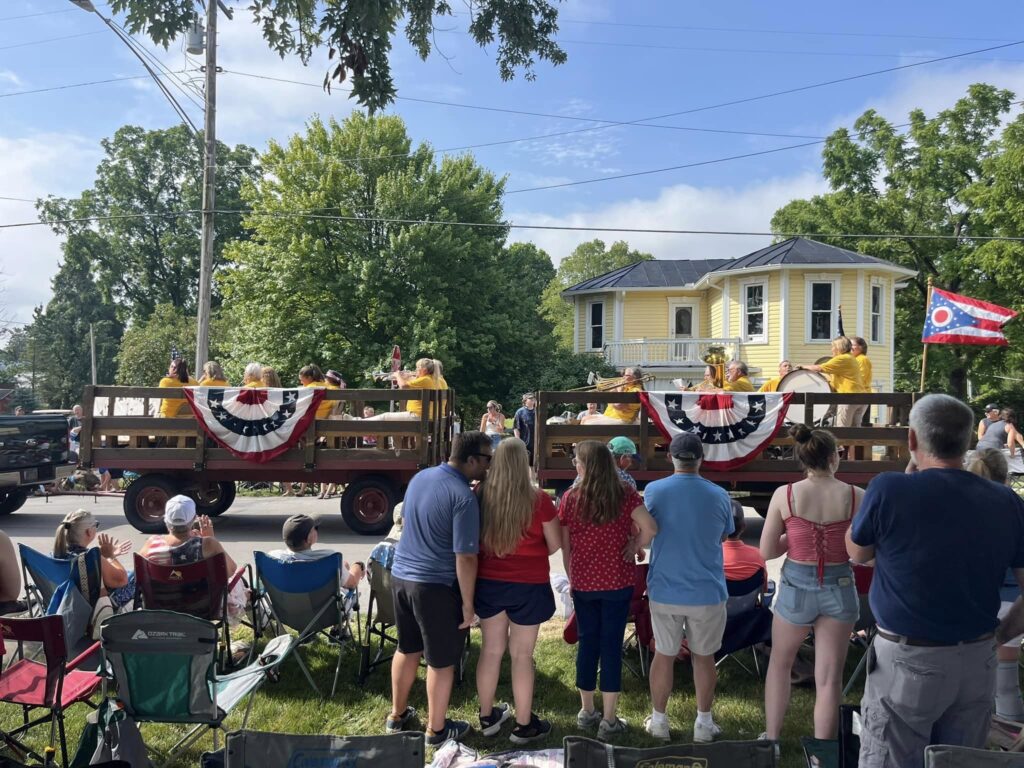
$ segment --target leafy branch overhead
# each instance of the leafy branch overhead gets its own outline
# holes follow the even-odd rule
[[[389,58],[399,22],[405,17],[405,36],[423,60],[430,54],[436,19],[457,14],[447,0],[250,0],[247,8],[269,48],[283,57],[292,53],[308,64],[316,48],[327,46],[329,65],[323,81],[328,92],[333,84],[351,83],[351,95],[364,107],[377,111],[393,101],[397,93],[391,73]],[[497,42],[496,61],[502,80],[512,80],[520,70],[529,81],[535,78],[535,64],[539,59],[557,65],[566,62],[566,55],[553,38],[558,29],[556,0],[474,0],[469,5],[469,33],[481,48]],[[164,47],[191,27],[200,14],[195,0],[110,0],[114,13],[125,13],[128,31],[145,34]]]

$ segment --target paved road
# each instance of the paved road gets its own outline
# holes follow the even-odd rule
[[[357,560],[365,561],[380,537],[362,536],[351,532],[341,518],[338,499],[320,500],[314,497],[291,498],[245,497],[239,496],[228,512],[215,519],[215,534],[236,562],[251,562],[253,550],[261,549],[265,551],[281,545],[281,527],[286,518],[293,514],[302,513],[320,516],[320,546],[337,550],[350,562]],[[31,497],[19,511],[10,516],[0,517],[0,527],[17,543],[23,543],[42,552],[51,552],[55,530],[60,521],[68,512],[81,507],[91,511],[100,523],[101,531],[132,542],[136,551],[140,550],[147,537],[129,525],[123,515],[121,497],[54,496],[47,499]],[[756,546],[761,533],[762,519],[751,509],[747,507],[747,529],[743,540]],[[551,558],[552,572],[564,572],[560,552]],[[769,577],[776,580],[782,560],[769,562]],[[130,568],[131,555],[124,557],[124,564]]]

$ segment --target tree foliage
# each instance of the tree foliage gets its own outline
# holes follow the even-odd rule
[[[117,365],[116,383],[120,385],[133,386],[155,386],[167,372],[172,349],[177,350],[188,364],[191,374],[198,379],[195,371],[191,371],[196,339],[196,319],[170,304],[159,304],[148,319],[134,323],[124,334],[116,359]],[[217,316],[211,321],[210,359],[218,359],[223,350],[224,322]]]
[[[291,374],[310,362],[342,371],[351,385],[368,385],[365,373],[380,368],[396,343],[407,362],[423,356],[442,359],[447,380],[459,393],[460,402],[473,412],[490,398],[510,391],[521,369],[530,368],[550,337],[548,326],[536,316],[539,297],[552,270],[543,253],[530,246],[506,247],[501,199],[503,183],[469,157],[445,158],[438,165],[428,145],[413,147],[400,118],[351,115],[343,124],[314,120],[284,146],[272,142],[262,160],[265,175],[242,193],[252,208],[272,214],[248,217],[253,239],[231,244],[227,256],[234,265],[222,275],[221,286],[234,323],[229,356],[235,365],[255,359]],[[289,211],[324,210],[321,216],[291,216]],[[353,163],[337,164],[336,157],[359,158]],[[458,226],[448,222],[471,222],[482,226]]]
[[[105,156],[97,168],[95,184],[76,199],[50,198],[40,203],[41,216],[65,241],[62,246],[66,262],[90,266],[104,301],[117,304],[122,322],[147,319],[159,303],[169,303],[186,312],[195,312],[199,267],[203,156],[201,143],[183,125],[163,130],[148,130],[135,126],[123,126],[112,138],[101,141]],[[233,148],[218,143],[217,207],[228,210],[241,208],[239,192],[243,180],[257,176],[256,151],[243,145]],[[238,215],[224,215],[217,217],[214,269],[221,267],[224,243],[246,237]]]
[[[652,260],[653,255],[630,249],[626,241],[616,241],[608,248],[600,238],[579,244],[559,265],[555,277],[547,284],[542,297],[542,315],[552,324],[557,343],[564,350],[573,350],[574,321],[572,305],[560,297],[563,291],[581,282],[619,268],[641,261]]]
[[[1024,269],[1020,244],[976,239],[985,236],[1020,235],[1024,224],[1021,178],[1024,158],[1024,123],[1021,118],[1002,128],[1014,94],[988,85],[975,83],[954,106],[929,119],[921,110],[912,110],[905,133],[871,109],[857,119],[852,132],[842,128],[829,136],[823,151],[823,170],[832,191],[806,200],[794,200],[776,212],[772,220],[773,231],[786,232],[940,235],[949,239],[866,238],[862,239],[818,237],[823,241],[882,258],[918,271],[909,288],[897,293],[895,355],[897,388],[917,389],[921,358],[920,330],[923,326],[928,278],[933,278],[936,286],[1008,306],[1018,305]],[[928,388],[965,397],[968,372],[979,377],[1007,367],[1004,352],[990,347],[931,345],[928,360]],[[1016,323],[1009,328],[1012,339],[1024,342],[1024,333]]]
[[[249,0],[248,9],[270,49],[283,56],[294,53],[306,64],[318,46],[328,46],[329,66],[323,84],[351,82],[353,98],[372,111],[381,109],[394,100],[396,91],[388,61],[399,22],[405,18],[405,35],[422,59],[430,55],[436,19],[456,14],[450,0],[328,0],[319,3],[308,0]],[[520,69],[527,79],[534,79],[536,59],[549,61],[555,65],[565,63],[566,55],[552,37],[558,30],[556,0],[478,0],[470,5],[469,33],[481,48],[497,41],[496,60],[502,80],[511,80]],[[194,0],[110,0],[114,13],[126,13],[127,27],[132,33],[144,33],[164,47],[195,24],[199,12]]]

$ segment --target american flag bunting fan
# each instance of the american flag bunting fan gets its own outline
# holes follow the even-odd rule
[[[703,443],[704,453],[703,467],[709,470],[723,471],[733,469],[751,461],[773,440],[784,421],[792,393],[738,393],[714,394],[695,392],[639,392],[639,396],[647,413],[663,436],[668,440],[684,431],[698,435]]]

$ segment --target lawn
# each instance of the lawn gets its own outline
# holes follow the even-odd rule
[[[316,699],[293,659],[285,663],[281,681],[264,686],[258,694],[248,726],[254,730],[351,735],[383,733],[384,720],[390,709],[390,679],[387,664],[373,671],[363,689],[356,684],[357,650],[349,647],[345,652],[337,694],[329,700]],[[562,623],[556,619],[544,626],[535,657],[538,670],[534,710],[553,722],[553,733],[546,742],[536,743],[537,748],[559,746],[563,736],[580,733],[574,721],[580,702],[573,686],[575,647],[565,644],[561,637]],[[763,729],[763,682],[728,660],[721,669],[714,713],[727,739],[755,739]],[[619,711],[631,727],[616,743],[635,746],[657,746],[642,730],[643,719],[651,711],[646,682],[624,670],[624,688]],[[804,766],[798,737],[811,734],[813,689],[795,686],[783,740],[781,766]],[[690,666],[676,664],[675,689],[668,711],[675,741],[690,742],[696,710]],[[328,688],[333,674],[336,648],[319,642],[302,648],[320,688]],[[478,723],[474,680],[475,652],[470,659],[467,680],[452,693],[452,716]],[[513,748],[508,739],[509,727],[507,723],[499,737],[487,738],[475,733],[466,743],[482,751],[498,751]],[[152,746],[169,747],[176,739],[177,729],[161,725],[143,725],[143,735]],[[73,753],[87,709],[80,705],[68,712],[69,750]],[[177,766],[198,766],[200,752],[212,749],[212,737],[207,736]],[[11,705],[0,708],[0,727],[11,727],[20,720],[20,713]],[[413,693],[412,703],[422,714],[426,708],[422,673]],[[511,701],[507,658],[498,690],[500,700]],[[36,729],[30,743],[40,749],[45,745],[46,727]],[[240,727],[243,705],[226,722],[229,731]],[[859,657],[859,651],[852,651],[847,667],[849,674]],[[860,701],[859,686],[849,701]],[[480,634],[474,633],[473,644],[477,649]]]

